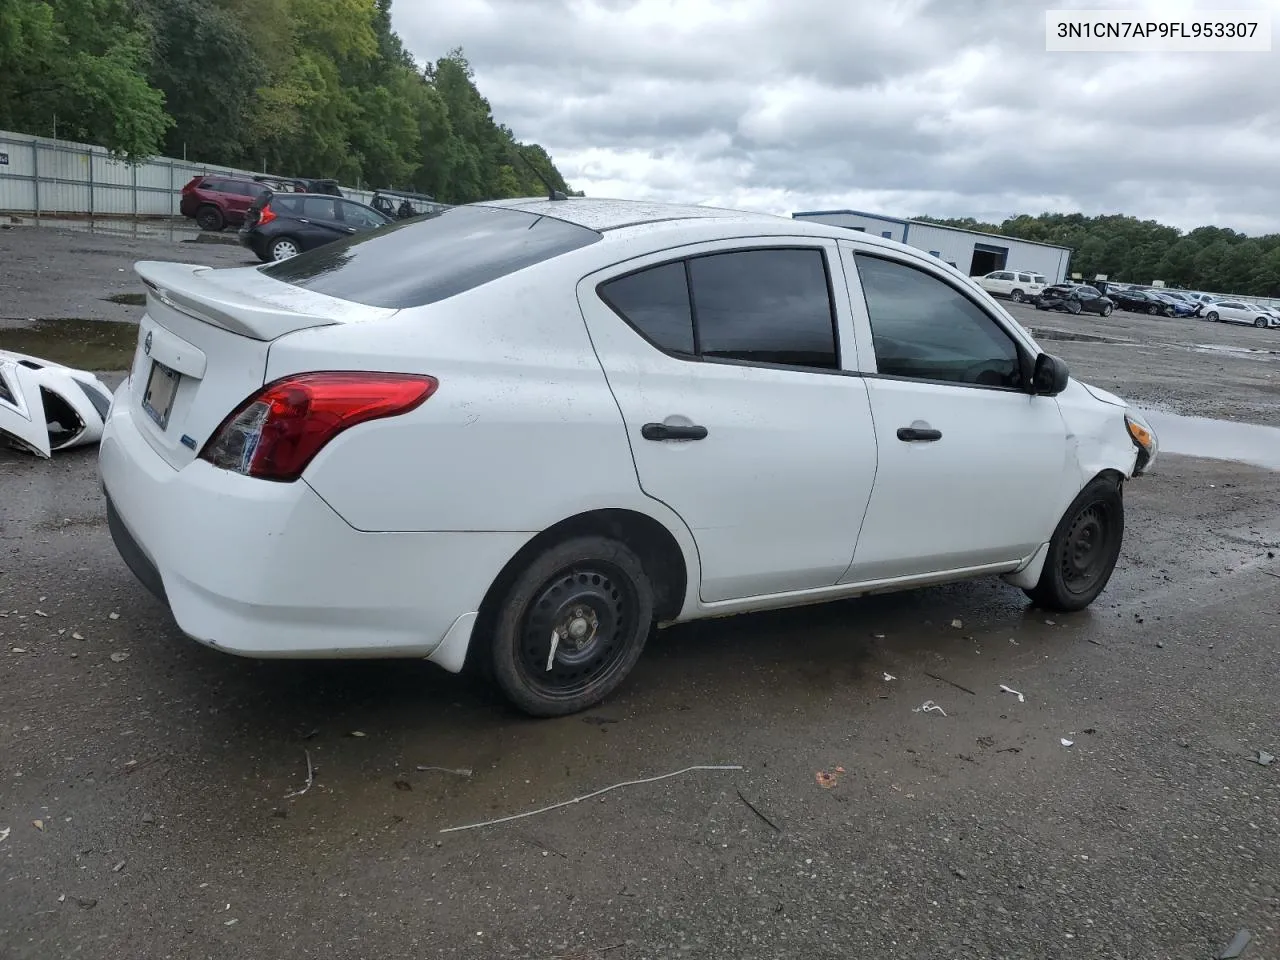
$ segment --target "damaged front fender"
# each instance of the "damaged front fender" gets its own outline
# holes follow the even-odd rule
[[[50,458],[53,452],[99,442],[111,400],[110,390],[91,373],[23,354],[0,350],[0,437],[16,448],[43,458]]]

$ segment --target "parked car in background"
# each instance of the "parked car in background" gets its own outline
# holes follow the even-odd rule
[[[416,216],[439,213],[448,206],[436,201],[429,195],[378,189],[370,200],[370,206],[393,219],[408,219]]]
[[[260,199],[251,207],[239,232],[240,242],[265,262],[284,260],[303,252],[355,234],[379,228],[392,222],[391,218],[363,204],[325,194],[274,193]]]
[[[254,180],[267,186],[274,192],[315,193],[343,197],[338,181],[330,178],[323,179],[279,177],[268,175],[257,175]]]
[[[1125,311],[1155,315],[1173,316],[1173,307],[1145,291],[1138,289],[1113,289],[1109,290],[1107,296],[1112,300],[1117,308]]]
[[[194,219],[202,230],[217,232],[229,225],[234,226],[241,224],[251,206],[258,200],[272,192],[268,186],[250,179],[223,175],[203,175],[194,177],[180,190],[180,212],[185,218]]]
[[[1007,297],[1015,302],[1034,300],[1046,286],[1046,278],[1042,275],[1030,272],[1001,270],[990,273],[978,279],[979,284],[988,292],[996,296]]]
[[[1280,326],[1280,318],[1273,314],[1266,308],[1259,305],[1242,301],[1229,299],[1216,302],[1207,307],[1204,318],[1211,322],[1225,322],[1247,324],[1260,328]]]
[[[1171,307],[1173,317],[1187,317],[1194,316],[1198,307],[1190,301],[1168,291],[1150,290],[1146,292]]]
[[[460,206],[396,223],[255,270],[141,261],[135,268],[148,290],[132,372],[115,393],[98,453],[108,527],[123,559],[191,637],[228,654],[289,658],[422,657],[456,673],[468,663],[491,676],[513,704],[536,717],[572,714],[606,699],[636,666],[655,626],[998,575],[1048,610],[1081,611],[1105,590],[1122,552],[1126,484],[1153,464],[1158,443],[1139,412],[1111,393],[1080,382],[968,276],[913,247],[823,224],[712,208],[609,200],[528,198]]]
[[[1087,285],[1058,284],[1045,288],[1036,300],[1036,308],[1042,310],[1058,310],[1076,314],[1083,312],[1095,313],[1101,316],[1109,316],[1115,308],[1115,302],[1110,298],[1099,293],[1094,287]]]

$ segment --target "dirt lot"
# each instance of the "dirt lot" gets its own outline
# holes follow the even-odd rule
[[[487,690],[421,663],[262,663],[226,657],[187,641],[116,557],[103,518],[93,450],[46,461],[0,451],[0,956],[18,958],[434,957],[539,958],[799,957],[1209,959],[1242,927],[1254,935],[1244,960],[1280,956],[1280,767],[1250,762],[1259,750],[1280,756],[1275,639],[1280,633],[1280,534],[1275,473],[1237,463],[1169,456],[1128,491],[1127,546],[1111,588],[1089,612],[1048,617],[1000,582],[983,582],[664,630],[618,698],[587,716],[537,722],[514,715]],[[1141,318],[1083,319],[1018,310],[1033,329],[1132,340],[1133,344],[1047,339],[1083,378],[1166,410],[1277,424],[1277,356],[1194,349],[1196,344],[1280,350],[1280,332]],[[0,292],[5,317],[80,317],[96,326],[0,327],[0,347],[23,341],[62,351],[110,317],[99,297],[128,290],[119,270],[143,256],[237,263],[238,249],[64,236],[0,230]],[[633,786],[512,823],[456,832],[442,830],[555,804],[614,784],[703,764],[740,765]]]

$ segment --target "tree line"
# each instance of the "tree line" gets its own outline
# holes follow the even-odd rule
[[[1186,233],[1155,221],[1120,215],[1088,217],[1081,214],[1043,214],[1036,216],[1022,214],[997,224],[983,223],[972,218],[950,219],[919,217],[922,221],[1073,248],[1069,270],[1089,280],[1099,273],[1119,281],[1141,283],[1163,280],[1168,286],[1208,292],[1280,298],[1280,233],[1253,237],[1228,229],[1204,225]]]
[[[421,68],[391,26],[391,0],[0,0],[0,129],[50,136],[102,145],[131,163],[159,154],[292,176],[333,177],[345,183],[425,192],[448,204],[547,192],[534,168],[558,190],[572,193],[546,151],[539,144],[519,142],[511,130],[495,120],[461,48]]]

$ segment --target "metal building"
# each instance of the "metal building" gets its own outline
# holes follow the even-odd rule
[[[950,227],[851,210],[795,212],[792,219],[809,219],[862,232],[867,232],[908,244],[940,258],[972,276],[982,276],[997,270],[1027,271],[1044,275],[1049,283],[1060,283],[1066,278],[1071,252],[1070,248]]]

